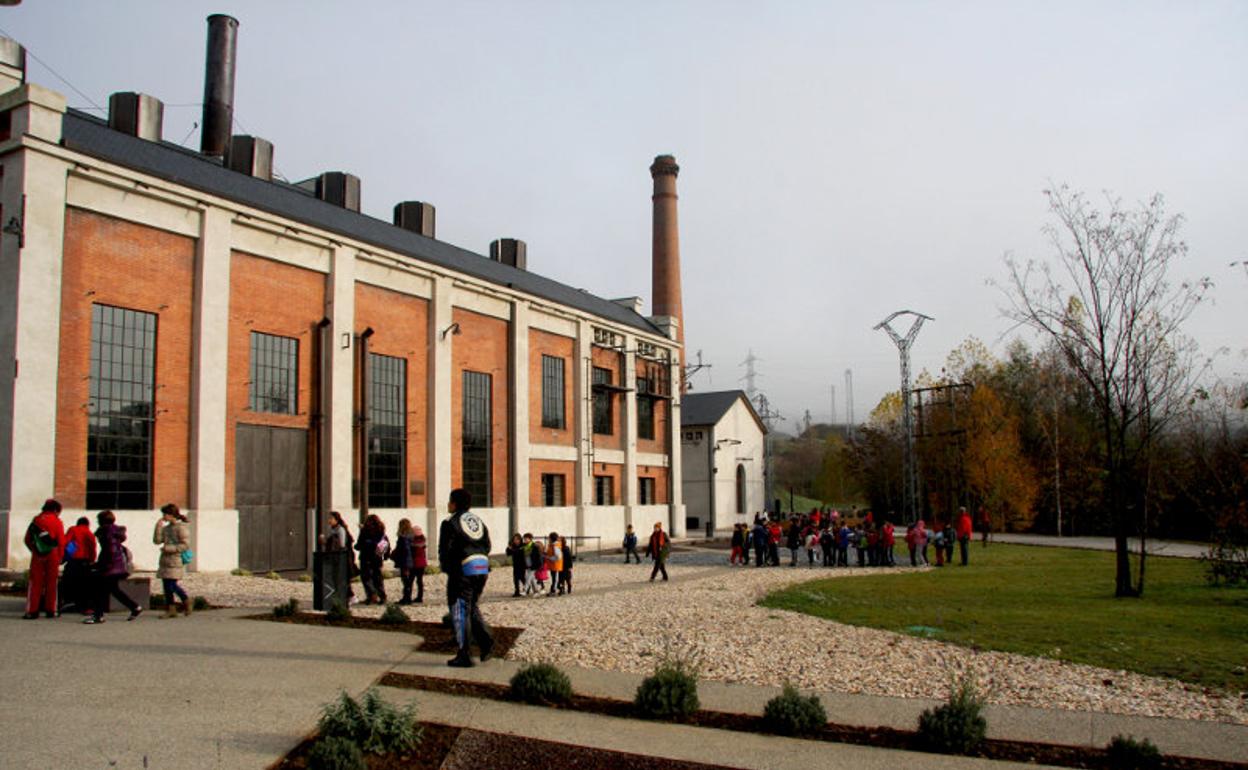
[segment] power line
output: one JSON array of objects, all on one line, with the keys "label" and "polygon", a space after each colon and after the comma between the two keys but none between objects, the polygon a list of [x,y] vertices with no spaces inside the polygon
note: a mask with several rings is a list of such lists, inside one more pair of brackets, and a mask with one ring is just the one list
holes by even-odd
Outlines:
[{"label": "power line", "polygon": [[[98,104],[66,78],[61,75],[52,67],[37,56],[29,47],[23,46],[28,56],[33,59],[47,70],[54,76],[64,83],[79,96],[83,98],[97,110],[106,111]],[[15,40],[17,39],[6,30],[0,27],[0,34]]]}]

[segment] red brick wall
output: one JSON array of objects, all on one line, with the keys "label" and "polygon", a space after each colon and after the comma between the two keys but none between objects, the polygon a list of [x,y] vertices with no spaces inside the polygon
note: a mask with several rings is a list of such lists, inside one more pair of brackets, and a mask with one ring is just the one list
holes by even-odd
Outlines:
[{"label": "red brick wall", "polygon": [[648,477],[655,478],[655,499],[648,504],[669,504],[671,500],[670,493],[669,472],[668,468],[653,466],[638,466],[638,477]]},{"label": "red brick wall", "polygon": [[411,481],[427,482],[427,456],[428,425],[427,421],[428,301],[422,298],[409,296],[364,283],[357,283],[355,298],[356,334],[371,326],[375,333],[369,340],[370,352],[405,359],[407,388],[406,425],[407,436],[405,481],[407,506],[426,505],[426,494],[410,494]]},{"label": "red brick wall", "polygon": [[508,506],[509,469],[510,465],[508,431],[509,398],[508,343],[510,322],[454,307],[451,320],[459,324],[460,334],[448,336],[443,344],[452,344],[451,443],[452,487],[460,487],[462,482],[462,466],[463,372],[467,370],[489,374],[492,379],[492,445],[491,449],[492,479],[490,507]]},{"label": "red brick wall", "polygon": [[564,476],[564,506],[572,506],[576,504],[577,498],[576,494],[577,484],[576,464],[572,462],[547,460],[530,460],[530,490],[529,497],[531,506],[543,507],[541,480],[541,474],[560,474]]},{"label": "red brick wall", "polygon": [[[571,446],[575,444],[574,430],[576,417],[573,390],[577,371],[575,352],[575,341],[570,338],[534,329],[529,333],[529,395],[530,443],[541,444]],[[564,403],[565,427],[561,429],[542,427],[542,394],[543,354],[564,359]]]},{"label": "red brick wall", "polygon": [[[227,392],[227,423],[225,473],[225,497],[228,508],[234,505],[235,479],[235,432],[238,423],[307,429],[311,424],[312,402],[313,339],[316,325],[325,315],[326,276],[321,273],[234,251],[231,258]],[[250,335],[252,331],[298,339],[298,372],[297,413],[292,415],[254,412],[249,409]],[[315,474],[309,474],[309,484],[313,482]],[[310,449],[315,437],[309,435]]]},{"label": "red brick wall", "polygon": [[[610,396],[612,403],[613,431],[611,435],[593,433],[593,447],[603,449],[624,449],[623,406],[621,394],[612,392]],[[613,386],[631,387],[631,384],[623,383],[622,355],[614,350],[593,346],[591,356],[593,367],[609,369],[612,373],[612,382]],[[590,381],[591,385],[593,380],[591,371]],[[590,428],[592,432],[592,416]]]},{"label": "red brick wall", "polygon": [[171,501],[187,505],[189,469],[189,415],[195,239],[67,206],[65,222],[57,394],[57,423],[54,494],[66,507],[85,507],[90,345],[92,304],[100,303],[158,315],[155,385],[156,424],[154,433],[152,507]]}]

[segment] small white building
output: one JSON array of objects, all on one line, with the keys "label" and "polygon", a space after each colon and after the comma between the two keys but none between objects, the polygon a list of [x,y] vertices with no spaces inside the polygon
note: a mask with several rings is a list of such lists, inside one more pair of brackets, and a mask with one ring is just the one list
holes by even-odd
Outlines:
[{"label": "small white building", "polygon": [[734,523],[752,521],[752,514],[765,510],[765,427],[743,390],[687,394],[682,397],[681,424],[682,491],[686,510],[686,529],[691,534],[706,530],[709,521],[717,533],[729,530]]}]

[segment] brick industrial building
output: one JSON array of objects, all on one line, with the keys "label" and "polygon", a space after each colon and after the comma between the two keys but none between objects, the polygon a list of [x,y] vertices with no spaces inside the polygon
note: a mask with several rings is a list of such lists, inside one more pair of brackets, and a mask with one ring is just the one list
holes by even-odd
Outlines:
[{"label": "brick industrial building", "polygon": [[680,479],[680,296],[674,159],[663,155],[653,163],[655,314],[643,317],[639,300],[606,300],[529,272],[524,242],[501,238],[485,257],[436,240],[432,205],[399,202],[392,224],[359,213],[359,179],[333,171],[295,185],[271,179],[272,146],[258,138],[230,136],[235,20],[210,16],[203,144],[197,153],[160,140],[161,104],[145,94],[114,93],[107,121],[69,109],[61,95],[24,81],[24,51],[14,41],[0,40],[0,543],[6,567],[24,564],[23,530],[43,499],[53,495],[65,505],[65,520],[111,508],[132,531],[138,567],[153,568],[156,549],[142,547],[161,503],[175,501],[190,513],[198,569],[306,570],[321,516],[326,510],[379,513],[391,529],[406,516],[435,536],[450,488],[470,489],[501,550],[505,534],[520,530],[618,538],[627,523],[665,521],[678,536],[685,526]]}]

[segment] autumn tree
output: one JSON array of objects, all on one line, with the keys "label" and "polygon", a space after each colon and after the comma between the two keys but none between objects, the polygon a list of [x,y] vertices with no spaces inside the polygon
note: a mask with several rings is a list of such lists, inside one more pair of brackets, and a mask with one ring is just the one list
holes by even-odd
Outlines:
[{"label": "autumn tree", "polygon": [[1045,192],[1054,222],[1045,228],[1054,251],[1052,260],[1020,262],[1007,256],[1008,277],[1002,288],[1008,300],[1007,316],[1051,339],[1091,395],[1098,422],[1100,464],[1106,479],[1106,504],[1112,520],[1116,554],[1115,596],[1137,596],[1144,584],[1132,585],[1128,537],[1137,532],[1144,537],[1145,494],[1155,438],[1190,395],[1197,370],[1194,345],[1180,329],[1209,287],[1208,280],[1172,284],[1168,272],[1188,252],[1179,235],[1183,217],[1167,215],[1160,195],[1134,209],[1125,209],[1119,200],[1110,197],[1104,213],[1090,204],[1083,195],[1063,187]]},{"label": "autumn tree", "polygon": [[973,496],[984,506],[990,517],[993,531],[1016,531],[1030,528],[1035,515],[1034,505],[1040,489],[1035,473],[1023,452],[1020,440],[1019,418],[988,384],[975,386],[971,396],[970,432],[965,461],[967,482]]}]

